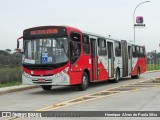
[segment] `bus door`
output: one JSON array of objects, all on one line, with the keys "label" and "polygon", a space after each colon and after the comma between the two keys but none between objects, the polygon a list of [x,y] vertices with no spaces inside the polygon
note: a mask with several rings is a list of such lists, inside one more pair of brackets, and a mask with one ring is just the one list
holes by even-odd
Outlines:
[{"label": "bus door", "polygon": [[97,42],[96,38],[90,38],[91,46],[91,57],[92,61],[91,59],[92,63],[92,80],[97,80],[98,70],[98,65],[97,52]]},{"label": "bus door", "polygon": [[108,68],[109,76],[110,78],[114,78],[114,57],[113,46],[113,42],[107,42],[108,54]]},{"label": "bus door", "polygon": [[132,57],[131,46],[129,44],[128,49],[128,72],[130,76],[131,74],[132,64],[131,60],[132,62]]},{"label": "bus door", "polygon": [[123,68],[122,76],[124,77],[128,76],[128,52],[127,48],[128,50],[127,45],[127,41],[123,40],[121,41],[122,51],[122,70]]}]

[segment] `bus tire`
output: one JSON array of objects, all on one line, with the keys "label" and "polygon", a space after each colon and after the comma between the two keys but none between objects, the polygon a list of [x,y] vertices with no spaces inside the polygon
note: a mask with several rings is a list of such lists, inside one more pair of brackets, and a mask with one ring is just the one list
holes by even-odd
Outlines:
[{"label": "bus tire", "polygon": [[120,78],[120,72],[118,68],[116,71],[116,76],[114,80],[113,81],[114,83],[118,83]]},{"label": "bus tire", "polygon": [[135,79],[135,76],[131,76],[132,79]]},{"label": "bus tire", "polygon": [[52,86],[53,85],[41,85],[42,89],[45,90],[51,90]]},{"label": "bus tire", "polygon": [[138,68],[137,73],[138,74],[134,77],[137,79],[141,78],[140,77],[140,68]]},{"label": "bus tire", "polygon": [[78,87],[80,91],[84,91],[88,88],[89,82],[88,74],[85,72],[83,72],[81,84],[79,85],[78,86]]}]

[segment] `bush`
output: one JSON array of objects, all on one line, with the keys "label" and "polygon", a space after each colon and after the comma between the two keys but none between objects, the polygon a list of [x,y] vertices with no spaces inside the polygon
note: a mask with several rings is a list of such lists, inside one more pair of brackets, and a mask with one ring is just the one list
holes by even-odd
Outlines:
[{"label": "bush", "polygon": [[15,67],[17,68],[0,68],[0,84],[12,82],[21,82],[22,80],[22,76],[21,78],[22,74],[22,71],[20,67]]},{"label": "bush", "polygon": [[159,70],[160,68],[160,64],[147,64],[147,71],[155,70]]}]

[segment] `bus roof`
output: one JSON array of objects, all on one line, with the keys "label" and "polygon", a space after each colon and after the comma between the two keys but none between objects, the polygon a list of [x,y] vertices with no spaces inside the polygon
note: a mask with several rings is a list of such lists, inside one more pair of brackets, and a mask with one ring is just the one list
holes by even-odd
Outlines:
[{"label": "bus roof", "polygon": [[[97,34],[90,32],[82,30],[72,27],[68,26],[63,26],[65,27],[73,29],[76,29],[80,31],[84,34],[90,35],[93,36],[102,38],[110,40],[119,42],[123,40],[121,39],[116,39],[106,36],[98,34]],[[140,45],[133,43],[129,42],[126,40],[124,41],[127,41],[127,44],[138,46],[143,46],[145,45]]]},{"label": "bus roof", "polygon": [[[78,31],[81,32],[82,34],[87,34],[87,35],[95,36],[96,37],[107,39],[109,40],[120,42],[122,39],[115,39],[107,36],[101,35],[100,34],[96,34],[91,32],[84,31],[74,27],[68,26],[67,25],[55,25],[55,26],[54,25],[50,25],[50,28],[52,26],[52,27],[65,27],[66,29],[68,29],[68,30],[71,29],[72,30]],[[130,45],[135,45],[135,46],[144,46],[144,45],[138,45],[138,44],[132,43],[127,41],[127,44],[130,44]],[[32,29],[32,28],[47,27],[47,26],[38,26],[38,27],[32,27],[32,28],[28,28],[28,29]],[[49,27],[49,26],[48,26]],[[26,29],[27,30],[27,29]]]}]

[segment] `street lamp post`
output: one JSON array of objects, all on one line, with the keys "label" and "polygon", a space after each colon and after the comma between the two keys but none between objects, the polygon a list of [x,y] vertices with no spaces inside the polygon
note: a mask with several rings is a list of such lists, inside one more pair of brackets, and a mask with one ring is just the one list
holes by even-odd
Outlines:
[{"label": "street lamp post", "polygon": [[133,21],[134,33],[134,44],[135,42],[135,12],[138,7],[142,4],[144,3],[151,2],[149,1],[145,1],[140,3],[135,7],[133,14]]}]

